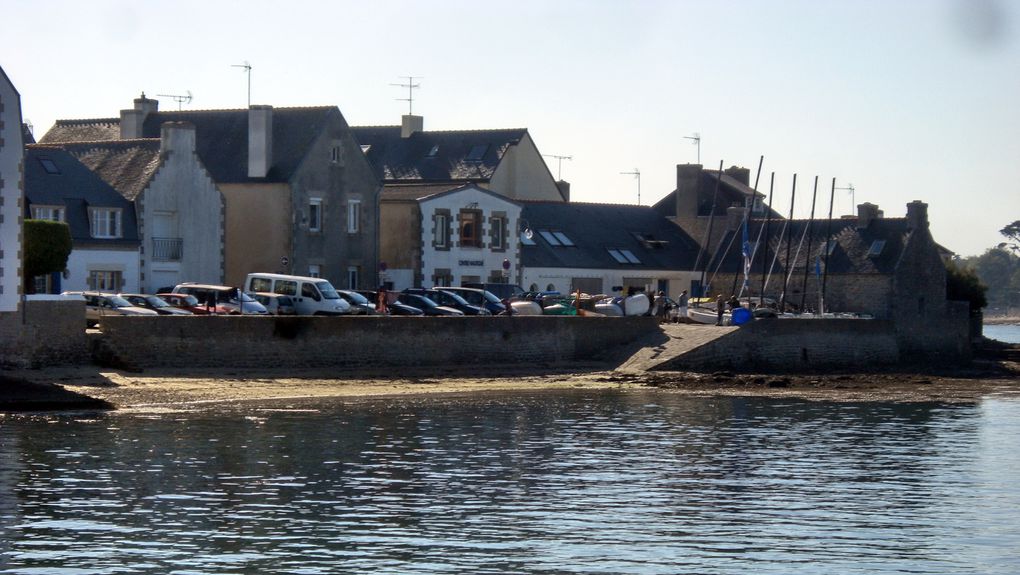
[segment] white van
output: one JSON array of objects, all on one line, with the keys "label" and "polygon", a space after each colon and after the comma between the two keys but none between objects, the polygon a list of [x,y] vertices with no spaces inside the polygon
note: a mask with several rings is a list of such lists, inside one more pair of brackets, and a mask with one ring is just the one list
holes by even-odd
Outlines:
[{"label": "white van", "polygon": [[334,287],[326,279],[309,277],[267,273],[252,273],[247,275],[244,286],[245,292],[266,292],[287,295],[291,297],[297,315],[338,315],[350,313],[351,307],[349,303],[338,295]]}]

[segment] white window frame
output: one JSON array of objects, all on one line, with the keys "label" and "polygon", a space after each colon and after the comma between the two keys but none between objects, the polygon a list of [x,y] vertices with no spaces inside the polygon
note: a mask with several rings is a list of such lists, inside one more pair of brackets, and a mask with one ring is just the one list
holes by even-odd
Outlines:
[{"label": "white window frame", "polygon": [[349,200],[348,205],[348,233],[355,234],[360,232],[360,211],[361,200]]},{"label": "white window frame", "polygon": [[65,222],[65,208],[62,206],[40,205],[36,206],[32,206],[32,219]]},{"label": "white window frame", "polygon": [[120,270],[89,270],[87,282],[89,290],[93,291],[120,292],[124,284],[123,272]]},{"label": "white window frame", "polygon": [[348,289],[354,290],[358,289],[359,277],[359,268],[356,266],[349,266],[347,270]]},{"label": "white window frame", "polygon": [[323,221],[322,199],[317,197],[309,198],[308,211],[308,228],[309,232],[321,232]]},{"label": "white window frame", "polygon": [[449,236],[448,232],[449,228],[449,215],[445,213],[437,213],[434,217],[435,224],[434,237],[434,247],[439,248],[449,248]]},{"label": "white window frame", "polygon": [[503,217],[495,217],[491,219],[490,226],[491,224],[492,249],[501,250],[505,250],[507,247],[506,236],[507,222],[507,218]]},{"label": "white window frame", "polygon": [[308,271],[308,276],[314,278],[321,278],[321,266],[317,264],[309,264]]},{"label": "white window frame", "polygon": [[122,210],[118,208],[90,208],[90,229],[92,238],[107,239],[114,239],[123,237],[122,224]]}]

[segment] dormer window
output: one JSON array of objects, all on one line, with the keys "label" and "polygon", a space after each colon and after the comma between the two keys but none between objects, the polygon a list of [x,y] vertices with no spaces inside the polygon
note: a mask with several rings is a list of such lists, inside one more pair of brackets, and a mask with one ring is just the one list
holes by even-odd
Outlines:
[{"label": "dormer window", "polygon": [[92,238],[112,239],[122,237],[121,214],[121,210],[114,208],[90,208],[91,232]]},{"label": "dormer window", "polygon": [[477,144],[472,146],[468,153],[466,157],[466,161],[481,161],[484,157],[488,149],[488,144]]},{"label": "dormer window", "polygon": [[54,221],[61,222],[65,221],[64,212],[64,208],[59,206],[32,206],[31,210],[33,219]]}]

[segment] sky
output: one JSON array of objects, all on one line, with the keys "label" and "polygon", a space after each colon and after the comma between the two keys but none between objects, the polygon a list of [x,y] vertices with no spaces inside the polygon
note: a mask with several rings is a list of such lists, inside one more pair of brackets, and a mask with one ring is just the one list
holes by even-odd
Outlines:
[{"label": "sky", "polygon": [[[40,138],[58,119],[116,117],[142,93],[160,100],[162,110],[242,108],[248,106],[248,74],[238,65],[251,64],[251,103],[278,107],[337,105],[350,125],[395,125],[408,110],[406,76],[414,76],[413,113],[423,116],[426,130],[527,128],[554,175],[570,182],[572,201],[650,205],[675,189],[677,165],[699,162],[709,168],[744,166],[766,195],[774,173],[773,207],[788,215],[796,173],[795,217],[809,217],[815,177],[818,181],[816,217],[826,215],[835,178],[835,215],[855,213],[855,203],[877,203],[887,217],[904,217],[908,201],[926,201],[935,240],[962,256],[977,255],[1005,240],[998,230],[1020,217],[1020,2],[1009,0],[640,0],[390,1],[224,1],[0,0],[0,64],[21,94],[23,115]],[[172,96],[190,95],[192,101],[177,103]]]}]

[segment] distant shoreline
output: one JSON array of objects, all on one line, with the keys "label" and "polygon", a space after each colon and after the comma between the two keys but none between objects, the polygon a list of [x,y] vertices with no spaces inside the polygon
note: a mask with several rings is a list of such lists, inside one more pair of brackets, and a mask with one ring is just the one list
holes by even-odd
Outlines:
[{"label": "distant shoreline", "polygon": [[1020,316],[999,316],[987,317],[982,318],[985,325],[1020,325]]}]

